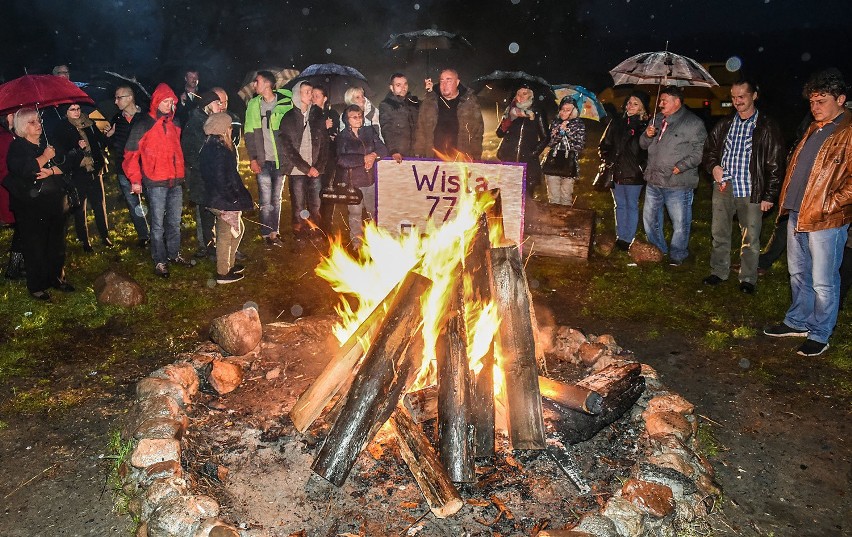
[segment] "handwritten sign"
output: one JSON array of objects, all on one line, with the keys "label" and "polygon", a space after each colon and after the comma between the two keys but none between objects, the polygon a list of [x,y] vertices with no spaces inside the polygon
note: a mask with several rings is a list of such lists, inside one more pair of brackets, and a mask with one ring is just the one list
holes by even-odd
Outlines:
[{"label": "handwritten sign", "polygon": [[391,232],[408,233],[416,229],[425,230],[427,221],[431,220],[438,225],[453,218],[456,203],[464,192],[482,192],[496,188],[500,188],[504,223],[504,231],[507,238],[521,243],[523,226],[524,197],[526,166],[518,163],[448,162],[430,159],[405,159],[400,164],[391,159],[377,161],[377,224]]}]

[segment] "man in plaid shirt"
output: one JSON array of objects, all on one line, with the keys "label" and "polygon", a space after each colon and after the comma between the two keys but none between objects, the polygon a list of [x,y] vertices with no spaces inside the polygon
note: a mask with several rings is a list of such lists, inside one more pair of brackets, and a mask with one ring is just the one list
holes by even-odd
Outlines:
[{"label": "man in plaid shirt", "polygon": [[771,209],[777,201],[783,176],[784,150],[783,138],[777,123],[755,108],[755,102],[758,97],[757,85],[749,81],[742,81],[732,85],[731,94],[735,113],[717,122],[704,144],[703,166],[713,179],[711,273],[702,282],[708,285],[716,285],[726,280],[730,271],[732,225],[733,215],[737,216],[741,233],[739,288],[743,293],[753,294],[755,289],[760,251],[760,237],[763,214]]}]

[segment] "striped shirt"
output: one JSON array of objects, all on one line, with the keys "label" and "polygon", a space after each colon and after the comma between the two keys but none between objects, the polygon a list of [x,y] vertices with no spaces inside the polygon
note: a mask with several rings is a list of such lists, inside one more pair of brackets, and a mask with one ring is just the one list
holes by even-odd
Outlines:
[{"label": "striped shirt", "polygon": [[758,114],[756,110],[752,116],[744,120],[736,113],[727,135],[721,162],[723,170],[723,180],[730,181],[733,187],[733,195],[738,198],[751,197],[751,180],[749,168],[752,152],[752,140]]}]

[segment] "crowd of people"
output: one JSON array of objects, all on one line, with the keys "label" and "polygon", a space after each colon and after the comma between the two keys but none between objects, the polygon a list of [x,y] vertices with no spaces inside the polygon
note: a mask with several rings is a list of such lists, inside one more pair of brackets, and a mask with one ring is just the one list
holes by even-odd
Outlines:
[{"label": "crowd of people", "polygon": [[[196,257],[216,259],[216,282],[226,284],[241,280],[245,272],[239,247],[245,231],[242,213],[256,206],[237,172],[237,148],[242,138],[257,185],[260,238],[268,249],[283,247],[280,227],[283,186],[288,183],[291,230],[298,248],[329,229],[335,196],[325,195],[343,190],[347,198],[350,247],[360,248],[363,224],[376,213],[374,163],[384,157],[400,162],[409,157],[482,159],[484,120],[475,91],[461,83],[457,70],[443,69],[436,86],[427,78],[421,100],[411,94],[407,77],[397,72],[389,78],[387,94],[376,107],[359,87],[348,88],[342,115],[330,108],[327,88],[302,79],[290,89],[276,88],[276,74],[259,70],[243,119],[228,111],[228,94],[221,88],[201,91],[197,70],[187,70],[179,95],[163,82],[154,89],[148,111],[137,106],[133,85],[119,85],[114,95],[118,112],[102,132],[75,102],[58,110],[64,119],[46,142],[37,110],[24,108],[7,117],[8,127],[0,133],[0,176],[10,203],[0,197],[0,218],[15,225],[6,277],[25,276],[32,297],[49,301],[49,290],[73,291],[64,274],[67,215],[73,213],[76,235],[86,252],[94,251],[88,232],[87,213],[91,208],[102,246],[112,246],[104,200],[103,173],[109,155],[140,246],[150,248],[154,274],[167,278],[173,265],[194,266],[195,261],[182,253],[180,225],[186,191],[196,224]],[[798,352],[810,357],[825,351],[852,273],[852,238],[847,234],[852,216],[852,114],[844,107],[848,89],[839,71],[817,73],[802,90],[813,117],[789,153],[777,123],[755,105],[760,92],[755,82],[743,79],[730,89],[734,113],[716,123],[708,134],[704,122],[684,106],[682,90],[674,86],[661,87],[655,115],[648,93],[637,90],[628,95],[622,114],[611,119],[598,146],[603,169],[610,171],[617,248],[628,251],[637,236],[641,194],[644,236],[677,267],[688,258],[694,193],[702,175],[712,179],[712,249],[706,285],[717,285],[729,278],[732,225],[735,217],[741,230],[739,290],[753,295],[761,269],[760,238],[763,214],[778,206],[777,236],[785,235],[793,302],[782,323],[765,330],[766,335],[806,337]],[[580,177],[579,156],[588,143],[577,100],[563,98],[551,122],[532,87],[521,83],[498,122],[499,161],[526,163],[526,195],[531,196],[543,183],[549,203],[574,205],[574,184]],[[673,229],[668,242],[663,228],[666,213]],[[52,74],[69,77],[68,66],[61,65]],[[774,251],[785,241],[776,237]]]}]

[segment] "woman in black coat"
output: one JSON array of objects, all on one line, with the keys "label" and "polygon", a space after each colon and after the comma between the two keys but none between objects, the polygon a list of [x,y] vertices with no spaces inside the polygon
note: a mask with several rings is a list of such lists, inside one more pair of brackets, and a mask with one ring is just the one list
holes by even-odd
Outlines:
[{"label": "woman in black coat", "polygon": [[343,117],[346,118],[346,128],[336,137],[337,159],[336,182],[346,182],[350,187],[361,189],[363,199],[359,205],[348,205],[349,211],[348,222],[350,230],[350,240],[353,248],[360,248],[363,235],[363,210],[367,212],[367,218],[371,219],[376,209],[375,186],[373,172],[375,161],[379,158],[388,156],[388,150],[372,126],[363,126],[364,118],[362,109],[357,105],[349,105],[344,111]]},{"label": "woman in black coat", "polygon": [[540,183],[542,174],[539,159],[541,152],[547,147],[548,139],[544,115],[541,109],[536,106],[534,92],[529,88],[521,87],[517,91],[511,104],[504,113],[496,134],[502,141],[497,152],[498,159],[504,162],[518,162],[527,164],[527,193],[531,196]]},{"label": "woman in black coat", "polygon": [[79,206],[72,207],[77,238],[82,244],[85,251],[92,252],[86,220],[87,207],[91,207],[95,219],[95,223],[103,245],[113,246],[109,236],[102,175],[105,167],[105,151],[109,143],[106,137],[81,109],[80,104],[72,104],[67,107],[65,114],[66,121],[62,121],[56,129],[55,140],[59,152],[64,154],[66,159],[65,165],[79,198]]},{"label": "woman in black coat", "polygon": [[203,201],[205,209],[216,215],[215,233],[216,237],[216,245],[217,283],[224,284],[236,282],[243,278],[244,266],[235,264],[237,251],[245,230],[241,216],[242,212],[253,209],[253,201],[237,170],[237,157],[232,138],[232,121],[230,115],[225,112],[212,113],[206,120],[203,129],[207,137],[200,151],[200,171],[204,186],[205,197]]},{"label": "woman in black coat", "polygon": [[52,161],[56,156],[56,150],[42,139],[42,127],[37,112],[30,108],[24,108],[15,113],[14,128],[17,137],[11,143],[7,157],[8,176],[3,182],[10,194],[11,206],[16,218],[26,269],[27,289],[33,297],[40,300],[51,300],[47,290],[51,287],[66,292],[74,291],[73,287],[65,281],[64,273],[65,251],[65,218],[67,204],[63,174],[67,169],[66,165],[55,165]]},{"label": "woman in black coat", "polygon": [[649,115],[648,110],[650,98],[647,93],[637,90],[632,92],[626,101],[623,116],[613,119],[607,127],[599,145],[599,155],[604,165],[612,167],[614,181],[613,194],[617,238],[616,247],[622,250],[628,250],[635,236],[639,218],[639,199],[644,182],[643,173],[648,154],[639,147],[639,138],[647,127]]}]

